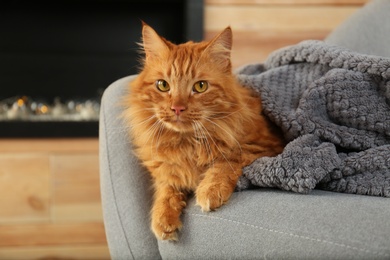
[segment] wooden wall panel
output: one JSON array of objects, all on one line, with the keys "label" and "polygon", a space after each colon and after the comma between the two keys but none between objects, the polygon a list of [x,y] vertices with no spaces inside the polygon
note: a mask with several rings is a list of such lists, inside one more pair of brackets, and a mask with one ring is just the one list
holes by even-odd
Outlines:
[{"label": "wooden wall panel", "polygon": [[233,30],[242,31],[249,31],[254,33],[277,34],[284,32],[328,32],[334,28],[359,8],[352,6],[332,7],[334,6],[304,6],[300,7],[276,6],[210,6],[205,9],[205,31],[215,31],[225,27],[231,24]]},{"label": "wooden wall panel", "polygon": [[233,39],[232,62],[234,68],[250,63],[263,62],[271,52],[285,46],[298,43],[301,41],[311,39],[322,40],[336,27],[360,8],[367,1],[343,1],[342,4],[335,4],[336,1],[327,0],[319,1],[264,1],[248,0],[242,1],[226,0],[208,0],[205,9],[205,39],[208,40],[215,36],[227,26],[231,26],[233,31]]},{"label": "wooden wall panel", "polygon": [[249,5],[247,4],[254,5],[331,5],[335,6],[346,5],[362,5],[370,0],[205,0],[206,5],[227,5],[225,4],[234,5]]},{"label": "wooden wall panel", "polygon": [[99,176],[98,139],[92,138],[90,139],[4,139],[0,140],[0,202],[0,259],[110,259],[102,217]]},{"label": "wooden wall panel", "polygon": [[[44,153],[55,152],[94,152],[98,151],[98,139],[96,138],[52,138],[48,139],[42,138],[27,139],[23,138],[24,139],[0,139],[0,153],[22,153],[36,153],[40,152]],[[52,144],[55,143],[55,145]]]},{"label": "wooden wall panel", "polygon": [[53,221],[57,222],[70,221],[102,221],[101,201],[99,175],[99,159],[97,153],[74,153],[70,154],[62,154],[51,156],[51,170],[54,179],[53,188]]},{"label": "wooden wall panel", "polygon": [[1,193],[0,200],[0,223],[7,223],[27,221],[32,222],[38,222],[47,221],[50,217],[50,199],[51,195],[50,184],[50,171],[47,156],[32,154],[0,154],[0,189]]},{"label": "wooden wall panel", "polygon": [[72,245],[95,244],[102,244],[106,243],[105,231],[103,223],[95,222],[91,222],[89,223],[82,223],[50,224],[52,223],[44,224],[40,224],[4,225],[0,225],[0,247],[21,246],[37,246],[60,245]]}]

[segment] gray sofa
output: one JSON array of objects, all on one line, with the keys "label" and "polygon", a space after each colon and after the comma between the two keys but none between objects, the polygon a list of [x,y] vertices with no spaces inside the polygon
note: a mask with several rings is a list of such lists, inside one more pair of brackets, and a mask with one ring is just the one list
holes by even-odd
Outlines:
[{"label": "gray sofa", "polygon": [[[132,147],[127,138],[127,130],[119,117],[122,110],[117,101],[126,93],[128,84],[135,76],[129,76],[115,82],[107,88],[102,99],[100,126],[100,167],[102,200],[105,226],[110,253],[113,259],[390,259],[390,198],[356,195],[316,190],[305,195],[273,189],[255,189],[234,193],[228,204],[213,212],[203,213],[191,198],[182,217],[184,226],[180,233],[178,242],[157,241],[150,230],[149,211],[152,199],[151,183],[147,173],[132,154]],[[336,29],[327,37],[326,42],[342,46],[361,53],[390,57],[390,0],[374,0],[356,13]]]}]

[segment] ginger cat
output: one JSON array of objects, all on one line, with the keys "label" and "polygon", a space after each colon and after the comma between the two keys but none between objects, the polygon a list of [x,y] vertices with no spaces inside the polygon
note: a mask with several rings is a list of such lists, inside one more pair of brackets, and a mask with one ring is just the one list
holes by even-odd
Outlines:
[{"label": "ginger cat", "polygon": [[136,154],[151,173],[155,192],[151,214],[152,230],[158,239],[169,240],[177,240],[177,232],[182,226],[180,217],[188,195],[195,191],[196,201],[203,211],[213,210],[226,203],[234,190],[238,179],[242,173],[242,168],[261,156],[274,156],[282,152],[285,143],[280,136],[272,131],[267,120],[262,116],[260,99],[250,89],[240,86],[232,73],[230,58],[232,42],[232,33],[230,26],[209,42],[196,43],[192,42],[176,45],[161,37],[149,25],[143,24],[142,32],[145,57],[143,70],[130,86],[130,92],[125,101],[127,107],[124,114],[125,120],[129,127]]}]

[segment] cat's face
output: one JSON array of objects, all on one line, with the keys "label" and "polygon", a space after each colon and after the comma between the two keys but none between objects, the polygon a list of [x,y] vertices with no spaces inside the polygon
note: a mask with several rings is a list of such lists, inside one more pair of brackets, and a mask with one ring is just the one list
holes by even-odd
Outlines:
[{"label": "cat's face", "polygon": [[231,88],[232,75],[231,71],[230,52],[232,36],[229,27],[211,41],[198,43],[189,42],[179,45],[175,45],[162,38],[148,25],[143,26],[143,45],[145,52],[144,70],[141,74],[143,78],[143,85],[138,89],[140,98],[145,108],[166,127],[178,132],[193,132],[197,129],[212,125],[215,118],[226,116],[234,100],[234,93]]}]

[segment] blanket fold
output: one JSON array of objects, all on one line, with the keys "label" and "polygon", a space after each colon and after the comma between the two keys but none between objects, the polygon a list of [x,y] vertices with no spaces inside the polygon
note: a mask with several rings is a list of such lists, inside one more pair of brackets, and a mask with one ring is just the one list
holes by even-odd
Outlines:
[{"label": "blanket fold", "polygon": [[263,105],[263,113],[281,128],[288,143],[282,154],[273,158],[260,158],[244,169],[244,173],[237,185],[237,189],[245,189],[252,185],[263,187],[275,187],[301,193],[307,193],[314,188],[349,193],[390,197],[390,59],[382,57],[361,54],[336,46],[332,46],[320,41],[305,41],[299,44],[281,49],[273,53],[265,63],[245,66],[236,73],[240,83],[260,93]]}]

